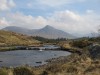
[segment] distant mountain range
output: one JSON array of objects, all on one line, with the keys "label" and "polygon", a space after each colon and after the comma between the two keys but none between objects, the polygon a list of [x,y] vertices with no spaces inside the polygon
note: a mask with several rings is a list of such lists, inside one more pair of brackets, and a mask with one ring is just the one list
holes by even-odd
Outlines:
[{"label": "distant mountain range", "polygon": [[5,28],[1,29],[3,30],[10,31],[23,34],[33,36],[38,36],[51,39],[64,38],[72,39],[76,37],[68,33],[61,30],[55,28],[51,26],[48,25],[43,28],[39,29],[30,29],[19,27],[13,26],[9,26]]}]

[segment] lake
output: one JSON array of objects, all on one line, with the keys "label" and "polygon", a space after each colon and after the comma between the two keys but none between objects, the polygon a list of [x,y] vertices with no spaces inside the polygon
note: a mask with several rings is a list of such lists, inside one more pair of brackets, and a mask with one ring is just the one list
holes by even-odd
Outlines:
[{"label": "lake", "polygon": [[12,51],[0,52],[0,67],[5,66],[6,67],[10,67],[11,66],[15,67],[23,65],[27,65],[26,64],[30,66],[37,66],[42,65],[48,63],[46,62],[45,61],[52,58],[57,58],[61,56],[66,56],[70,55],[70,53],[66,51],[59,51],[61,50],[57,51],[54,51],[50,50],[46,51],[32,50],[15,50],[17,51]]}]

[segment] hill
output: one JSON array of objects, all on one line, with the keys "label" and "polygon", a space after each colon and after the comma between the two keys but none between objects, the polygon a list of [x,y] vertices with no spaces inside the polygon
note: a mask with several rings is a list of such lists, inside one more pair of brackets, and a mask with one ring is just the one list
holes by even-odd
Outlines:
[{"label": "hill", "polygon": [[31,37],[24,35],[12,32],[1,30],[0,31],[0,46],[7,46],[12,45],[10,46],[14,45],[18,45],[16,46],[23,45],[32,45],[40,42],[36,40],[35,40]]}]

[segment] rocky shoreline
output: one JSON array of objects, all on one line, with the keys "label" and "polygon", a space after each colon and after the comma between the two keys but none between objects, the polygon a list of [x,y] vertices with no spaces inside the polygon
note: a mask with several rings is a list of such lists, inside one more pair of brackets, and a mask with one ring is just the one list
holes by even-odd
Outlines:
[{"label": "rocky shoreline", "polygon": [[19,50],[62,50],[61,47],[52,47],[54,48],[50,47],[52,48],[41,46],[36,47],[38,46],[10,46],[8,47],[0,47],[0,52],[4,51],[8,51]]}]

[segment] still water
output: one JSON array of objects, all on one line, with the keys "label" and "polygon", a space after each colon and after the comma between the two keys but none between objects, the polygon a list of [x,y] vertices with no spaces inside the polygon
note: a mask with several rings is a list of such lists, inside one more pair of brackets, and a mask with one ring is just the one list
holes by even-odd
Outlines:
[{"label": "still water", "polygon": [[4,66],[8,67],[12,66],[15,67],[23,65],[27,65],[25,64],[32,66],[37,66],[42,65],[48,63],[44,61],[48,60],[46,59],[56,58],[62,56],[66,56],[70,55],[70,53],[66,51],[49,51],[51,50],[46,51],[32,50],[15,50],[17,51],[12,51],[0,52],[0,67]]}]

